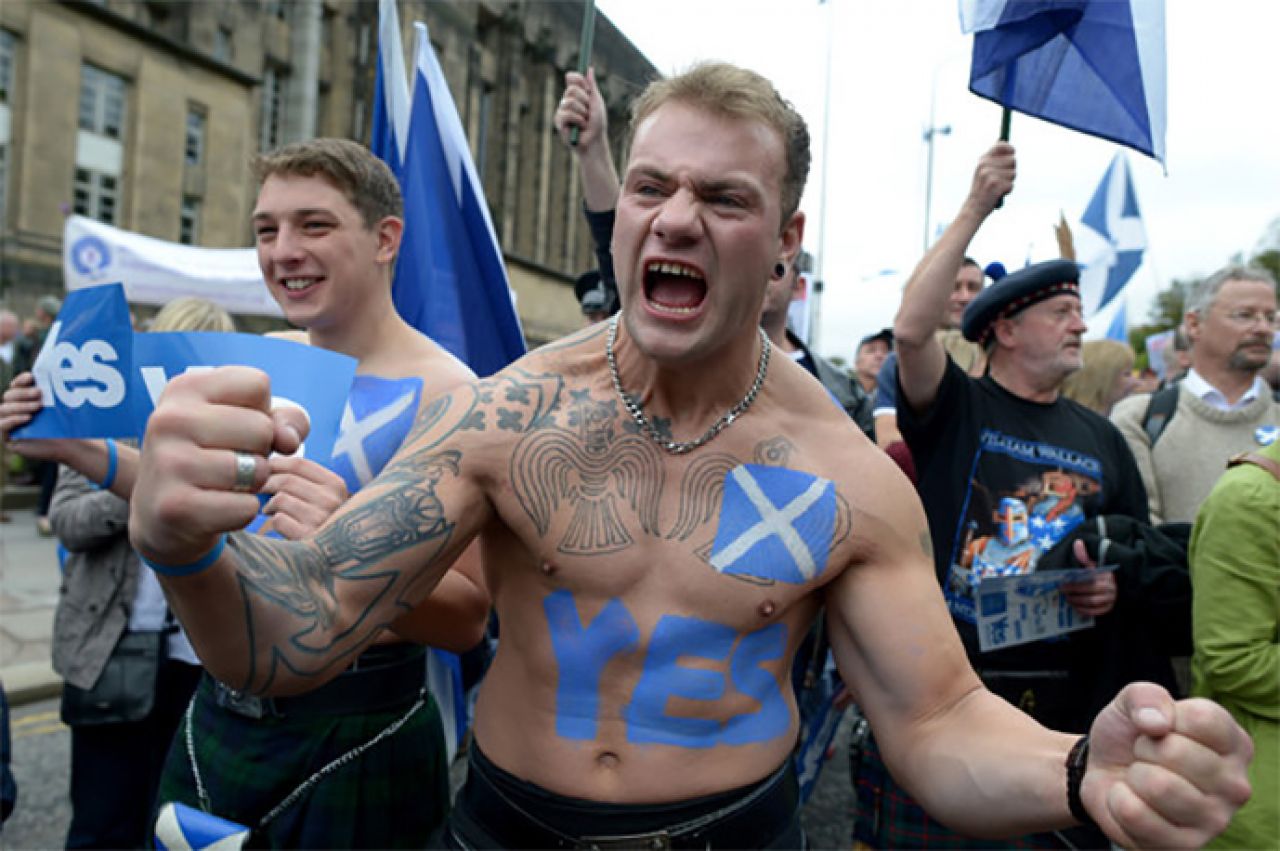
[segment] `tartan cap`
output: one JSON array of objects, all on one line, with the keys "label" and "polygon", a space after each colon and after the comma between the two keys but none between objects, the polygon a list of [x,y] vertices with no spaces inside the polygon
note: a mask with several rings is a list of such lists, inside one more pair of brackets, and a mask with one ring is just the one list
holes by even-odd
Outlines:
[{"label": "tartan cap", "polygon": [[985,289],[968,305],[964,313],[961,326],[964,337],[973,342],[984,343],[997,319],[1010,317],[1038,302],[1063,293],[1079,296],[1079,267],[1074,261],[1059,259],[1035,264],[1008,274]]}]

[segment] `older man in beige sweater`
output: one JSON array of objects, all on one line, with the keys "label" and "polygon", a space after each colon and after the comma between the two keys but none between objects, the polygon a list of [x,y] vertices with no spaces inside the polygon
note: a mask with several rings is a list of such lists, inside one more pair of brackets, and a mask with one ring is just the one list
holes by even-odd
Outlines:
[{"label": "older man in beige sweater", "polygon": [[1280,406],[1259,374],[1271,356],[1277,309],[1276,281],[1266,270],[1234,266],[1223,269],[1196,285],[1188,296],[1184,322],[1190,340],[1192,367],[1176,387],[1177,403],[1161,431],[1147,426],[1150,394],[1135,395],[1117,404],[1111,418],[1123,433],[1137,461],[1147,491],[1152,522],[1191,522],[1226,465],[1227,459],[1235,453],[1257,449],[1276,440],[1280,417]]}]

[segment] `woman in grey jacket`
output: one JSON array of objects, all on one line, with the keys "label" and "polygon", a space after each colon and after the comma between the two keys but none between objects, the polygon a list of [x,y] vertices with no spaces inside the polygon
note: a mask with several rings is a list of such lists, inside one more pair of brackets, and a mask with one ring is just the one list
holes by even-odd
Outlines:
[{"label": "woman in grey jacket", "polygon": [[151,710],[139,720],[97,724],[71,723],[71,821],[66,842],[67,848],[142,848],[147,846],[155,794],[161,769],[177,726],[202,671],[194,652],[169,614],[159,584],[150,571],[143,571],[127,537],[128,503],[64,465],[51,503],[50,518],[55,533],[69,553],[54,623],[53,667],[67,682],[64,701],[74,698],[76,689],[89,690],[98,682],[114,650],[126,634],[165,632],[159,643],[162,651]]}]

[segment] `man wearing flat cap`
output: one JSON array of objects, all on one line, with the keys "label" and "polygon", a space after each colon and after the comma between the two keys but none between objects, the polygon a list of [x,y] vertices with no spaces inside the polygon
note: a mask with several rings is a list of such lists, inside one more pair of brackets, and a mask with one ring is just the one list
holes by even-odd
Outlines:
[{"label": "man wearing flat cap", "polygon": [[[1062,381],[1081,366],[1082,317],[1076,264],[1060,260],[1034,265],[996,281],[967,305],[961,326],[965,338],[984,346],[989,357],[987,374],[972,379],[946,353],[935,332],[943,324],[955,274],[977,229],[1014,185],[1014,149],[999,142],[980,158],[970,193],[950,227],[917,266],[906,288],[894,329],[898,361],[897,422],[916,462],[920,494],[928,516],[937,576],[971,660],[988,687],[1041,721],[1059,729],[1084,732],[1090,719],[1133,673],[1102,670],[1115,619],[1129,617],[1118,605],[1116,574],[1100,570],[1092,580],[1064,585],[1037,598],[1059,617],[1089,626],[1051,640],[1011,641],[991,625],[990,597],[976,592],[987,578],[1033,573],[1041,556],[1092,516],[1122,514],[1146,521],[1146,498],[1135,462],[1122,436],[1106,419],[1059,395]],[[928,818],[885,774],[870,802],[879,835],[854,835],[875,847],[909,847],[921,842],[932,847],[963,847],[962,839]],[[1031,845],[1055,848],[1055,836],[1035,836]]]}]

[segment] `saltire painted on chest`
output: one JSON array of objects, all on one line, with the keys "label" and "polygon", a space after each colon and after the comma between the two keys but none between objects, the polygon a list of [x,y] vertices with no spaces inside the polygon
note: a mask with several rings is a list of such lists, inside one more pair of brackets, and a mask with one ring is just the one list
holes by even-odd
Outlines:
[{"label": "saltire painted on chest", "polygon": [[418,409],[422,391],[422,379],[415,377],[393,379],[358,374],[353,381],[350,394],[342,414],[339,435],[334,445],[333,458],[328,466],[345,480],[349,491],[354,493],[370,482],[394,455],[412,426]]},{"label": "saltire painted on chest", "polygon": [[829,480],[789,469],[756,465],[740,465],[726,474],[718,529],[710,560],[716,571],[749,579],[803,584],[820,574],[828,560],[835,530],[836,498],[834,484]]}]

